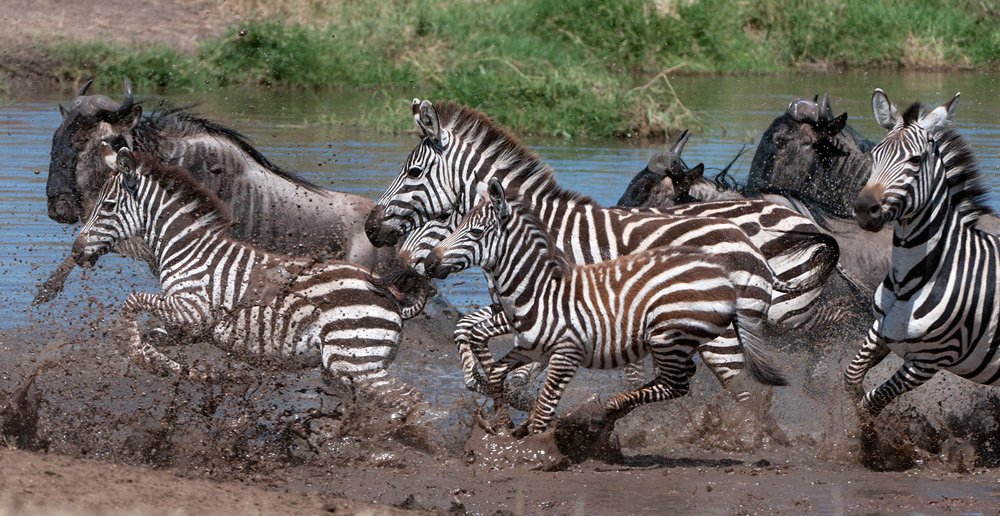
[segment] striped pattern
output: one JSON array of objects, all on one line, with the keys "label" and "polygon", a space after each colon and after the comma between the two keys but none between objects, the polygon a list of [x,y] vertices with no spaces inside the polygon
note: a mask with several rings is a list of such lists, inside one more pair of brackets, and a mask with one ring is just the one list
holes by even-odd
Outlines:
[{"label": "striped pattern", "polygon": [[982,202],[987,191],[967,143],[954,131],[947,128],[955,108],[955,99],[929,112],[915,103],[901,117],[881,90],[876,90],[873,106],[878,122],[890,132],[872,151],[873,163],[872,175],[854,204],[861,227],[874,231],[891,222],[894,226],[892,266],[874,297],[875,320],[863,346],[844,374],[853,395],[861,399],[861,383],[866,373],[892,351],[905,360],[892,377],[862,397],[862,407],[872,418],[896,397],[923,384],[942,369],[983,384],[1000,385],[1000,278],[1000,237],[975,229],[978,218],[989,211]]},{"label": "striped pattern", "polygon": [[[794,297],[806,304],[820,292],[821,284],[836,262],[838,252],[834,238],[819,233],[809,220],[791,210],[762,201],[750,201],[725,208],[711,206],[704,208],[720,218],[709,220],[648,211],[637,213],[602,207],[590,199],[560,188],[537,156],[478,111],[451,103],[431,104],[414,100],[414,116],[425,137],[411,152],[396,179],[379,200],[372,217],[379,218],[379,235],[408,234],[406,244],[411,262],[422,259],[458,221],[471,210],[480,188],[491,178],[498,178],[505,187],[515,187],[574,263],[595,263],[655,247],[687,245],[727,255],[738,270],[755,269],[737,284],[756,290],[756,295],[763,296],[762,284],[767,283],[767,300],[759,299],[759,312],[768,316],[772,293],[781,307],[774,314],[788,314],[780,321],[771,316],[772,322],[792,322],[800,312]],[[704,356],[728,367],[727,379],[742,369],[742,357],[730,331],[712,353]],[[458,340],[464,364],[472,364],[466,342]],[[465,369],[466,384],[475,382],[472,370]],[[721,217],[736,217],[742,227]],[[777,264],[774,281],[768,267]],[[771,283],[782,293],[773,294]],[[680,207],[680,212],[696,208]],[[765,248],[771,255],[760,255]],[[743,300],[754,296],[744,293]]]},{"label": "striped pattern", "polygon": [[503,382],[508,370],[531,361],[548,362],[546,383],[529,420],[530,432],[543,432],[554,415],[560,396],[578,368],[616,368],[639,360],[651,352],[658,376],[640,389],[612,397],[604,406],[600,419],[614,421],[639,405],[684,396],[689,390],[689,378],[694,372],[693,353],[729,329],[736,327],[737,345],[742,348],[755,379],[771,385],[784,385],[784,379],[760,358],[753,324],[742,325],[744,313],[751,319],[760,315],[740,308],[739,292],[724,257],[682,247],[642,252],[603,263],[577,266],[555,244],[546,226],[522,200],[508,202],[498,181],[490,185],[490,199],[477,206],[457,229],[432,252],[427,265],[428,273],[440,277],[475,265],[483,268],[496,286],[502,308],[518,336],[513,350],[494,364],[488,348],[477,342],[473,349],[487,371],[500,423],[508,423]]},{"label": "striped pattern", "polygon": [[122,239],[137,237],[148,243],[153,252],[162,288],[162,294],[131,294],[122,309],[130,325],[130,349],[135,359],[161,373],[175,373],[203,379],[210,375],[187,369],[155,349],[140,337],[137,319],[140,312],[156,315],[172,328],[210,336],[215,344],[227,351],[253,359],[274,359],[303,366],[320,364],[335,377],[359,393],[402,409],[419,401],[419,393],[388,374],[386,368],[397,352],[403,319],[419,313],[428,295],[426,284],[414,271],[404,271],[376,280],[367,268],[346,262],[323,262],[268,253],[228,237],[231,221],[223,203],[182,169],[161,167],[152,156],[139,154],[137,165],[126,148],[116,154],[107,146],[105,152],[116,171],[106,183],[96,209],[75,240],[74,253],[79,264],[92,263]]}]

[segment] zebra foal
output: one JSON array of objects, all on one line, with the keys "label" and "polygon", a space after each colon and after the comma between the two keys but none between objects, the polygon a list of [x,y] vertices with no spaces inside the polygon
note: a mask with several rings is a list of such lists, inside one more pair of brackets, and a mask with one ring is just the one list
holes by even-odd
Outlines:
[{"label": "zebra foal", "polygon": [[578,368],[616,368],[639,360],[650,351],[658,373],[656,378],[639,389],[609,398],[595,418],[600,423],[616,421],[638,405],[675,398],[687,394],[695,367],[693,353],[733,326],[749,372],[759,382],[770,385],[785,385],[784,377],[765,360],[751,327],[739,324],[739,290],[730,278],[724,258],[694,248],[680,247],[640,252],[597,264],[575,265],[568,254],[558,248],[548,230],[515,192],[508,198],[499,180],[490,180],[487,199],[475,207],[452,234],[433,249],[425,265],[429,274],[440,278],[472,266],[480,266],[492,280],[503,312],[517,335],[514,348],[497,363],[483,341],[474,342],[473,350],[486,371],[499,425],[510,425],[503,383],[508,371],[532,361],[548,362],[548,371],[543,390],[528,420],[517,430],[535,433],[546,430],[562,394]]},{"label": "zebra foal", "polygon": [[[863,421],[870,423],[894,398],[919,386],[944,369],[981,384],[1000,385],[1000,239],[975,227],[977,220],[992,211],[982,202],[988,190],[967,144],[959,134],[948,127],[959,96],[929,112],[916,102],[901,115],[879,88],[872,98],[874,117],[889,134],[872,149],[873,165],[870,178],[855,202],[856,217],[862,228],[875,232],[892,222],[894,230],[890,269],[874,295],[875,318],[863,346],[844,373],[850,393],[861,401]],[[868,371],[892,351],[903,358],[903,363],[892,377],[865,395],[861,383]]]},{"label": "zebra foal", "polygon": [[227,233],[232,221],[224,204],[182,168],[160,166],[153,155],[134,154],[126,147],[117,152],[105,143],[101,151],[111,171],[93,212],[74,242],[73,255],[80,266],[90,265],[120,241],[135,237],[143,240],[151,247],[163,292],[159,294],[132,293],[121,308],[128,325],[131,359],[161,374],[180,374],[196,379],[207,379],[215,375],[190,369],[169,358],[140,336],[138,317],[144,313],[159,317],[169,328],[210,336],[214,344],[235,354],[293,362],[304,367],[319,364],[359,395],[365,395],[404,411],[420,400],[420,393],[387,373],[386,368],[396,355],[403,321],[421,311],[429,293],[426,283],[415,271],[404,270],[376,280],[367,268],[347,262],[323,262],[268,253],[233,239]]}]

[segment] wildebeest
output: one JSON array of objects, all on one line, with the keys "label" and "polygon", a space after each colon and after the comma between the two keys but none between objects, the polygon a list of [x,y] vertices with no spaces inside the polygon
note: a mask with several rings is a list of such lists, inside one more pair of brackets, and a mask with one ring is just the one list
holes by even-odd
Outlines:
[{"label": "wildebeest", "polygon": [[[814,221],[822,229],[836,238],[841,249],[838,270],[861,295],[867,311],[867,304],[889,267],[892,232],[889,228],[873,233],[861,231],[854,218],[853,205],[870,172],[870,159],[867,153],[875,143],[861,136],[846,123],[847,113],[833,118],[827,96],[820,100],[794,99],[784,113],[774,121],[765,133],[754,157],[747,185],[740,185],[728,175],[732,162],[713,181],[703,177],[704,169],[701,163],[690,169],[680,155],[689,137],[685,131],[670,148],[651,157],[647,166],[636,175],[619,201],[619,207],[668,207],[687,202],[724,200],[757,197],[788,206]],[[978,228],[994,233],[1000,230],[1000,220],[991,214],[979,219]]]},{"label": "wildebeest", "polygon": [[[164,109],[143,117],[142,105],[134,101],[130,83],[126,80],[124,100],[120,104],[103,95],[87,95],[91,80],[84,84],[68,109],[60,106],[64,121],[54,133],[47,188],[49,218],[61,223],[73,223],[89,214],[106,177],[99,150],[101,142],[107,142],[116,150],[126,146],[155,155],[163,166],[182,166],[229,206],[236,221],[230,232],[234,238],[278,253],[348,260],[379,271],[397,262],[394,248],[375,249],[363,232],[364,221],[373,206],[373,201],[355,195],[324,189],[274,164],[253,147],[245,136],[234,130],[195,115],[185,108]],[[73,265],[73,257],[68,257],[44,285],[35,299],[36,303],[50,300],[59,292]],[[117,247],[118,252],[148,261],[150,254],[143,244],[132,241]]]},{"label": "wildebeest", "polygon": [[834,118],[827,94],[821,100],[795,99],[788,106],[785,113],[775,119],[764,133],[755,152],[744,192],[751,196],[758,196],[776,187],[792,190],[824,202],[840,213],[852,214],[853,201],[864,184],[870,167],[870,159],[867,153],[874,146],[874,142],[863,137],[847,124],[847,112]]},{"label": "wildebeest", "polygon": [[[855,303],[865,306],[882,279],[889,262],[889,251],[891,244],[891,231],[886,230],[874,234],[860,231],[851,213],[843,213],[831,205],[790,188],[767,187],[760,196],[766,200],[787,206],[809,218],[820,228],[837,239],[841,251],[838,263],[838,273],[845,278],[857,297]],[[684,148],[675,144],[665,151],[655,154],[644,169],[636,175],[619,201],[619,206],[637,208],[665,208],[692,202],[746,199],[745,188],[729,176],[729,165],[712,179],[705,178],[703,163],[688,169],[677,151]],[[686,141],[686,136],[682,135],[678,142]],[[667,164],[671,165],[669,169],[663,168]]]}]

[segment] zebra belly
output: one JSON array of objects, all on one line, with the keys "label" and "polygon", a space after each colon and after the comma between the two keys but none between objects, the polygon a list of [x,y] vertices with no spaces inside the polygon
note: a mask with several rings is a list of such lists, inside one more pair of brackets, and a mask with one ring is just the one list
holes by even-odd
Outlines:
[{"label": "zebra belly", "polygon": [[214,326],[213,335],[216,345],[223,349],[253,362],[280,362],[284,369],[314,367],[320,364],[320,349],[316,333],[310,331],[310,320],[314,318],[315,307],[307,305],[290,310],[288,306],[252,306],[233,310],[230,314]]}]

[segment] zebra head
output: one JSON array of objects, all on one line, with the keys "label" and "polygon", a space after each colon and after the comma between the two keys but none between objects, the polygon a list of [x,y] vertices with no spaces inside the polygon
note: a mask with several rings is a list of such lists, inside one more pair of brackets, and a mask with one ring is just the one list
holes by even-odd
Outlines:
[{"label": "zebra head", "polygon": [[441,279],[449,275],[474,266],[478,266],[487,271],[493,270],[497,263],[501,242],[510,230],[509,226],[512,210],[505,196],[504,189],[499,180],[493,177],[487,187],[488,199],[481,202],[466,215],[453,233],[446,238],[431,251],[425,262],[426,274]]},{"label": "zebra head", "polygon": [[136,219],[136,214],[140,213],[136,196],[136,181],[138,176],[135,159],[131,151],[126,147],[116,152],[107,142],[101,144],[101,151],[104,161],[110,169],[110,173],[102,188],[90,217],[79,233],[75,240],[72,253],[77,264],[86,267],[92,266],[102,255],[107,253],[115,244],[137,235],[140,225]]},{"label": "zebra head", "polygon": [[425,274],[425,262],[432,250],[446,238],[453,233],[463,218],[459,212],[454,212],[445,219],[438,219],[430,220],[416,230],[409,233],[400,248],[399,253],[400,260],[422,274]]},{"label": "zebra head", "polygon": [[870,177],[855,202],[855,214],[860,226],[868,231],[879,231],[886,223],[897,220],[905,220],[919,212],[938,183],[933,176],[942,168],[936,165],[937,136],[949,125],[957,104],[958,94],[950,101],[927,113],[919,103],[914,103],[901,116],[881,89],[876,89],[872,99],[873,112],[877,122],[889,132],[885,138],[872,149],[871,154],[873,163]]},{"label": "zebra head", "polygon": [[374,246],[394,245],[401,237],[430,220],[447,216],[454,210],[458,197],[458,191],[446,157],[453,140],[451,132],[442,126],[437,111],[431,102],[414,99],[412,103],[413,117],[422,134],[420,143],[411,151],[404,162],[398,175],[378,201],[366,221],[365,231]]}]

